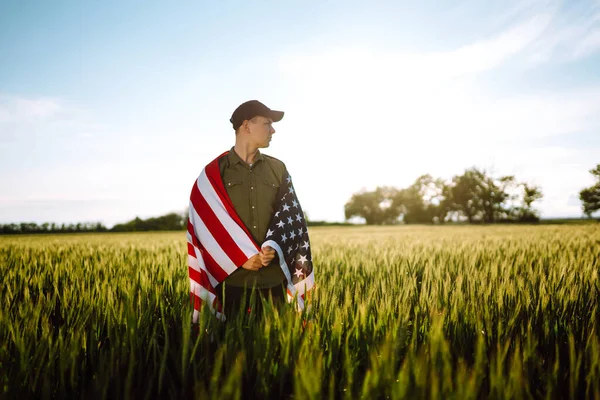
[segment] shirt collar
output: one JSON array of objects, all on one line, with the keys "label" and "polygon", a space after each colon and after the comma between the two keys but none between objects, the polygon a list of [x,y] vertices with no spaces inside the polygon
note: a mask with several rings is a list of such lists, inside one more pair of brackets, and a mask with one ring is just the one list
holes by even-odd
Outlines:
[{"label": "shirt collar", "polygon": [[[234,150],[233,146],[228,153],[228,158],[230,165],[235,165],[236,163],[240,163],[244,165],[247,165],[239,156]],[[258,149],[254,159],[254,163],[252,164],[256,164],[259,160],[260,161],[264,160],[264,156],[262,154]]]}]

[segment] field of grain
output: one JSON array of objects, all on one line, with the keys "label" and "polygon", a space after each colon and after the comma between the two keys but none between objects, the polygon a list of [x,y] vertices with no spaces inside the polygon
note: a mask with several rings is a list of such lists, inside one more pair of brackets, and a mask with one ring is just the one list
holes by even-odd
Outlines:
[{"label": "field of grain", "polygon": [[600,224],[569,226],[499,226],[310,228],[317,287],[310,312],[300,316],[290,307],[275,309],[257,321],[252,315],[222,324],[205,312],[197,329],[191,328],[185,233],[96,234],[0,237],[0,397],[5,398],[292,398],[296,399],[325,398],[427,398],[462,399],[485,398],[600,398]]}]

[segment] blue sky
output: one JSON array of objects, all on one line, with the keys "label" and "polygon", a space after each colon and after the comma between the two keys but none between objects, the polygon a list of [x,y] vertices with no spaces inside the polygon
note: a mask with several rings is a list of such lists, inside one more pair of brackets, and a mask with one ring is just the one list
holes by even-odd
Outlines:
[{"label": "blue sky", "polygon": [[343,206],[353,192],[381,185],[407,186],[424,173],[447,179],[473,165],[500,174],[515,174],[517,179],[540,185],[546,197],[536,205],[544,217],[581,216],[578,190],[593,183],[589,170],[600,161],[600,2],[510,1],[415,2],[289,1],[282,2],[200,1],[162,2],[120,1],[2,1],[0,10],[0,222],[43,221],[67,222],[100,221],[110,226],[139,216],[143,218],[185,209],[191,186],[203,166],[235,142],[228,120],[233,109],[244,100],[257,99],[286,112],[269,149],[263,151],[284,161],[293,177],[303,206],[311,219],[343,220]]}]

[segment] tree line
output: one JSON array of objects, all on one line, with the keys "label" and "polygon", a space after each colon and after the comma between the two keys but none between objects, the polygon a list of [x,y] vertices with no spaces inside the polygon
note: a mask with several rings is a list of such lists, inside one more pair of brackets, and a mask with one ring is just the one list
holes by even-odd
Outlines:
[{"label": "tree line", "polygon": [[66,224],[46,223],[40,224],[32,223],[8,224],[0,225],[0,234],[44,234],[94,232],[125,232],[148,231],[181,230],[186,229],[187,219],[187,214],[170,213],[163,216],[144,219],[138,217],[128,222],[116,225],[109,229],[99,222],[89,223]]},{"label": "tree line", "polygon": [[[539,222],[539,212],[533,208],[533,203],[543,198],[543,192],[539,186],[517,181],[513,175],[495,177],[484,170],[472,167],[446,181],[440,178],[433,178],[429,173],[418,177],[413,184],[405,188],[398,188],[390,186],[380,186],[372,191],[363,190],[354,194],[344,206],[346,220],[357,217],[363,219],[369,225],[408,223],[441,223],[464,221],[470,223],[524,222]],[[596,168],[590,171],[597,181],[595,185],[580,192],[584,212],[589,218],[594,211],[600,210],[600,163]]]},{"label": "tree line", "polygon": [[[188,213],[187,210],[182,213],[171,213],[158,217],[154,217],[146,219],[142,219],[138,217],[128,222],[116,225],[109,229],[100,223],[88,223],[66,224],[46,223],[40,224],[32,223],[8,224],[0,225],[0,234],[45,234],[91,232],[130,232],[153,231],[168,231],[183,230],[187,229],[187,223]],[[306,220],[309,226],[337,226],[352,225],[348,223]]]},{"label": "tree line", "polygon": [[[461,175],[457,175],[448,181],[433,177],[428,174],[418,177],[414,183],[406,188],[401,189],[389,186],[381,186],[372,191],[361,191],[352,195],[351,199],[344,206],[346,220],[356,217],[363,218],[367,224],[426,223],[442,223],[461,220],[471,223],[519,222],[539,222],[539,212],[533,208],[533,203],[541,199],[543,195],[540,187],[517,181],[514,176],[493,177],[484,170],[469,168]],[[0,234],[15,234],[101,232],[119,232],[185,230],[187,225],[187,210],[182,213],[170,213],[162,216],[145,219],[136,218],[128,222],[116,225],[110,229],[98,222],[62,224],[50,223],[22,223],[0,224]],[[588,217],[600,210],[600,163],[590,171],[596,181],[593,185],[580,191],[579,197],[582,202],[582,211]],[[311,220],[306,216],[308,226],[345,225],[351,224]]]}]

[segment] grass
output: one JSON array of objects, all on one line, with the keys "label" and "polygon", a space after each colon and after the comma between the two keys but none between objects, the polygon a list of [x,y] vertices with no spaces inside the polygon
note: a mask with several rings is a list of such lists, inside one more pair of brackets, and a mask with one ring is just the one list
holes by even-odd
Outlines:
[{"label": "grass", "polygon": [[600,225],[408,227],[310,227],[317,285],[310,312],[298,316],[290,307],[268,311],[267,317],[242,316],[223,325],[204,311],[197,329],[192,329],[185,238],[182,233],[97,234],[0,237],[0,396],[4,398],[244,398],[441,398],[600,398]]}]

